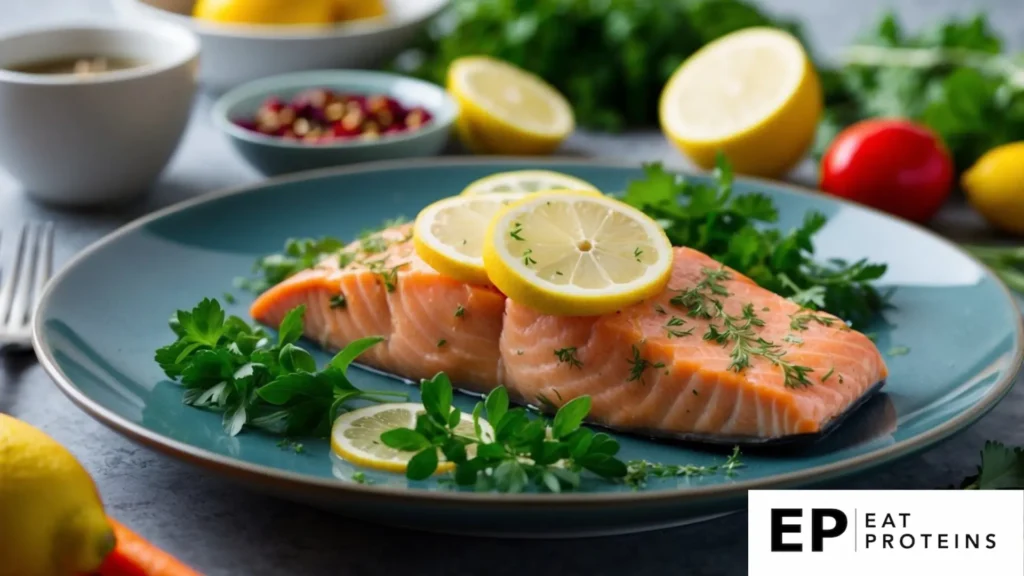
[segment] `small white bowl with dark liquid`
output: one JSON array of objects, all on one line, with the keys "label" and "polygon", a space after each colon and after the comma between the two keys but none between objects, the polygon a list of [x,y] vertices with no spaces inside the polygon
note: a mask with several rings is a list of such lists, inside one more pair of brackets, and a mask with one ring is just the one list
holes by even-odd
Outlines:
[{"label": "small white bowl with dark liquid", "polygon": [[0,168],[10,174],[29,195],[43,202],[68,206],[91,206],[122,202],[141,195],[151,187],[173,155],[187,124],[196,87],[196,74],[199,51],[199,39],[188,30],[170,24],[150,23],[144,27],[127,25],[88,25],[30,30],[0,38]]}]

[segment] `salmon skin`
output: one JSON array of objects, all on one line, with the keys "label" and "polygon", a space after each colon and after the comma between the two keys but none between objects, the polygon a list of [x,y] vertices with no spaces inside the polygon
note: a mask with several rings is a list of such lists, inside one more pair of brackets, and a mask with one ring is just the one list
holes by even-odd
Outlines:
[{"label": "salmon skin", "polygon": [[592,398],[589,422],[617,430],[662,438],[726,444],[751,444],[821,438],[883,385],[888,370],[875,343],[834,316],[804,309],[695,250],[675,247],[672,277],[662,294],[609,315],[593,317],[547,316],[510,300],[492,287],[465,284],[440,275],[414,254],[408,225],[385,230],[371,254],[353,243],[342,258],[333,256],[269,289],[253,302],[251,314],[256,321],[276,328],[290,309],[306,304],[306,337],[333,351],[366,336],[383,336],[385,341],[366,352],[358,362],[394,376],[418,382],[443,370],[460,389],[482,394],[504,385],[514,401],[550,411],[583,394]]}]

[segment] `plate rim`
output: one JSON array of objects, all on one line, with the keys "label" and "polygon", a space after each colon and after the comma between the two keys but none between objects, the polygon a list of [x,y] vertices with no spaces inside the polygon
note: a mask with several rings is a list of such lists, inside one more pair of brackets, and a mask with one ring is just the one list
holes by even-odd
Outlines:
[{"label": "plate rim", "polygon": [[[57,365],[48,341],[42,338],[42,317],[56,287],[74,269],[111,242],[154,221],[211,201],[281,185],[351,174],[397,170],[529,163],[541,165],[641,169],[643,162],[557,156],[541,158],[518,156],[490,156],[385,160],[305,171],[276,177],[202,194],[170,205],[130,221],[98,239],[77,253],[49,280],[32,315],[32,344],[41,365],[63,394],[88,415],[117,433],[156,451],[227,476],[241,476],[260,485],[271,484],[284,491],[316,489],[317,493],[403,500],[424,504],[485,504],[502,508],[544,507],[578,508],[596,506],[672,503],[737,498],[748,491],[817,484],[844,474],[862,473],[933,445],[970,426],[996,406],[1013,387],[1024,361],[1024,317],[1011,291],[988,266],[953,242],[926,227],[844,199],[828,196],[830,201],[899,222],[951,248],[978,265],[995,282],[1015,312],[1017,345],[1011,366],[986,397],[956,417],[904,441],[844,460],[762,478],[705,486],[649,491],[571,492],[554,495],[534,493],[507,494],[425,490],[347,483],[334,479],[320,478],[222,455],[167,437],[121,417],[84,394]],[[782,190],[800,196],[823,197],[819,191],[793,183],[738,175],[735,180]],[[708,176],[709,172],[686,167],[665,166],[667,170],[684,175]]]}]

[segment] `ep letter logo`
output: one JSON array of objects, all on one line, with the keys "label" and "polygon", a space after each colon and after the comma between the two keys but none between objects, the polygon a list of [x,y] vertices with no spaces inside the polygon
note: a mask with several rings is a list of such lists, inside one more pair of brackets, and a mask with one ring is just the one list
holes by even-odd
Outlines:
[{"label": "ep letter logo", "polygon": [[[804,545],[801,537],[785,536],[789,534],[802,534],[804,521],[804,510],[799,508],[771,508],[771,552],[804,552]],[[845,533],[849,523],[846,514],[840,510],[832,508],[812,508],[809,515],[810,521],[810,551],[815,552],[823,552],[825,539],[836,538]]]}]

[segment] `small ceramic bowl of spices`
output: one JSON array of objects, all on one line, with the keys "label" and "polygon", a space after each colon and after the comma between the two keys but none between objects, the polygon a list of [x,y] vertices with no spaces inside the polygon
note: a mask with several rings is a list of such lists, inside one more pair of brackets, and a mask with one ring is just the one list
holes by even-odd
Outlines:
[{"label": "small ceramic bowl of spices", "polygon": [[227,135],[236,149],[254,168],[267,175],[273,175],[371,161],[436,155],[444,149],[457,113],[457,105],[444,89],[431,83],[394,74],[357,70],[303,72],[276,76],[248,83],[225,94],[213,105],[214,124]]}]

